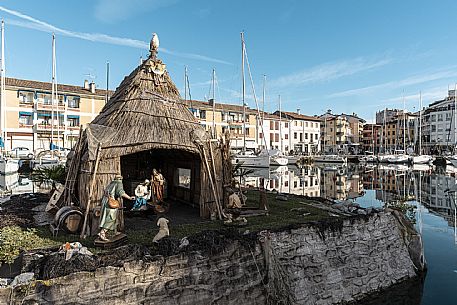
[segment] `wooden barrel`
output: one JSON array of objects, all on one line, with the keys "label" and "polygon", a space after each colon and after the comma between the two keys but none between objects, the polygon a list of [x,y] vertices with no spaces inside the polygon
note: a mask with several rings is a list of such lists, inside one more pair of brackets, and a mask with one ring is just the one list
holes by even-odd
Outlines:
[{"label": "wooden barrel", "polygon": [[55,216],[54,222],[59,230],[62,230],[70,234],[76,234],[81,228],[83,220],[83,213],[75,208],[73,207],[66,206],[59,209]]}]

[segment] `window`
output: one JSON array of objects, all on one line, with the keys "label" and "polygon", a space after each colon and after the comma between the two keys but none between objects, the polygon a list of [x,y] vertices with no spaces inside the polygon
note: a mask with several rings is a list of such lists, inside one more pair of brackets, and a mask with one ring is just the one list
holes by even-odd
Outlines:
[{"label": "window", "polygon": [[79,124],[80,120],[79,116],[68,116],[67,118],[68,126],[71,127],[77,127],[81,124]]},{"label": "window", "polygon": [[294,121],[294,126],[297,126],[297,121]]},{"label": "window", "polygon": [[302,142],[303,140],[303,133],[300,133],[299,136],[299,141]]},{"label": "window", "polygon": [[289,123],[288,125],[287,121],[284,126],[286,127],[284,128],[288,128]]},{"label": "window", "polygon": [[80,97],[76,96],[67,96],[67,104],[69,108],[80,108]]},{"label": "window", "polygon": [[20,103],[24,103],[29,104],[33,103],[34,96],[33,92],[19,91],[18,94],[19,99]]},{"label": "window", "polygon": [[200,118],[202,119],[206,119],[206,110],[200,110]]},{"label": "window", "polygon": [[275,134],[275,142],[279,142],[279,134]]},{"label": "window", "polygon": [[279,130],[279,122],[275,122],[275,130]]},{"label": "window", "polygon": [[285,181],[284,184],[285,187],[288,187],[288,181]]},{"label": "window", "polygon": [[308,139],[308,133],[305,133],[305,139]]},{"label": "window", "polygon": [[315,134],[315,138],[317,141],[318,137],[318,134]]},{"label": "window", "polygon": [[248,135],[250,134],[250,129],[248,128],[245,129],[245,134]]},{"label": "window", "polygon": [[436,115],[434,114],[432,115],[431,116],[431,121],[434,121],[432,122],[436,121]]},{"label": "window", "polygon": [[285,134],[285,139],[287,140],[289,135],[287,134]]},{"label": "window", "polygon": [[[308,127],[308,122],[305,122],[305,127]],[[311,122],[311,124],[312,124],[312,123]],[[312,127],[312,126],[311,125],[311,127]]]},{"label": "window", "polygon": [[436,125],[431,125],[431,128],[432,132],[436,132]]},{"label": "window", "polygon": [[294,132],[294,139],[297,139],[297,132]]},{"label": "window", "polygon": [[33,125],[33,117],[32,113],[24,112],[20,112],[19,115],[19,124],[20,126],[25,125]]},{"label": "window", "polygon": [[262,139],[263,137],[263,133],[259,133],[259,138]]},{"label": "window", "polygon": [[178,168],[176,169],[175,178],[178,186],[181,187],[185,188],[190,189],[191,179],[191,171],[190,169],[182,168]]},{"label": "window", "polygon": [[443,114],[438,114],[438,121],[443,121]]},{"label": "window", "polygon": [[270,130],[274,130],[274,122],[272,121],[270,121]]}]

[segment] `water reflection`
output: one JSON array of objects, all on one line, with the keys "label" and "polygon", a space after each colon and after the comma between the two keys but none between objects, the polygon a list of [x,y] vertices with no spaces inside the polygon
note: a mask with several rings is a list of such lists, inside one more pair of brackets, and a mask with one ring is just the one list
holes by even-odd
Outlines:
[{"label": "water reflection", "polygon": [[263,182],[266,190],[309,196],[319,196],[338,201],[353,201],[364,207],[377,206],[383,206],[397,202],[408,202],[416,207],[416,228],[422,233],[425,249],[425,255],[428,265],[428,272],[424,283],[416,281],[390,289],[389,292],[361,304],[421,304],[425,305],[440,304],[456,304],[454,297],[454,291],[457,286],[457,211],[456,207],[457,191],[456,177],[457,168],[451,167],[433,167],[426,165],[407,166],[403,165],[373,165],[351,164],[347,166],[331,164],[319,164],[319,166],[292,166],[266,169],[252,173],[241,182],[247,186],[257,187]]}]

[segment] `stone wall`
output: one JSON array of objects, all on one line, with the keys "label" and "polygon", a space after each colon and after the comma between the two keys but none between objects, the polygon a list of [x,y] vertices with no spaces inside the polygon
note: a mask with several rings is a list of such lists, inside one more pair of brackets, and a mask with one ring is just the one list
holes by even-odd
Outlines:
[{"label": "stone wall", "polygon": [[410,257],[398,220],[389,212],[381,212],[362,219],[345,220],[342,226],[333,231],[321,229],[317,226],[308,226],[280,232],[262,232],[259,236],[260,243],[246,248],[233,243],[224,252],[212,257],[204,257],[197,253],[177,255],[165,258],[161,257],[152,262],[128,262],[122,267],[111,267],[101,268],[94,272],[81,272],[46,281],[33,281],[29,284],[12,287],[0,288],[0,304],[158,304],[162,305],[213,304],[277,304],[280,299],[286,304],[330,304],[360,299],[368,293],[386,288],[393,284],[415,276],[415,267]]}]

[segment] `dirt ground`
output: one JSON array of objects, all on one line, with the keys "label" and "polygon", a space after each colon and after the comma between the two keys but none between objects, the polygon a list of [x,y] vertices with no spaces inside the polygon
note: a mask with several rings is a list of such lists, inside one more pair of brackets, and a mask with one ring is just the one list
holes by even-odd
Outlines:
[{"label": "dirt ground", "polygon": [[23,227],[32,227],[36,226],[36,215],[41,214],[42,206],[49,201],[49,195],[41,193],[26,193],[28,194],[13,195],[6,201],[2,204],[0,204],[0,228],[7,226],[13,226],[15,225]]}]

